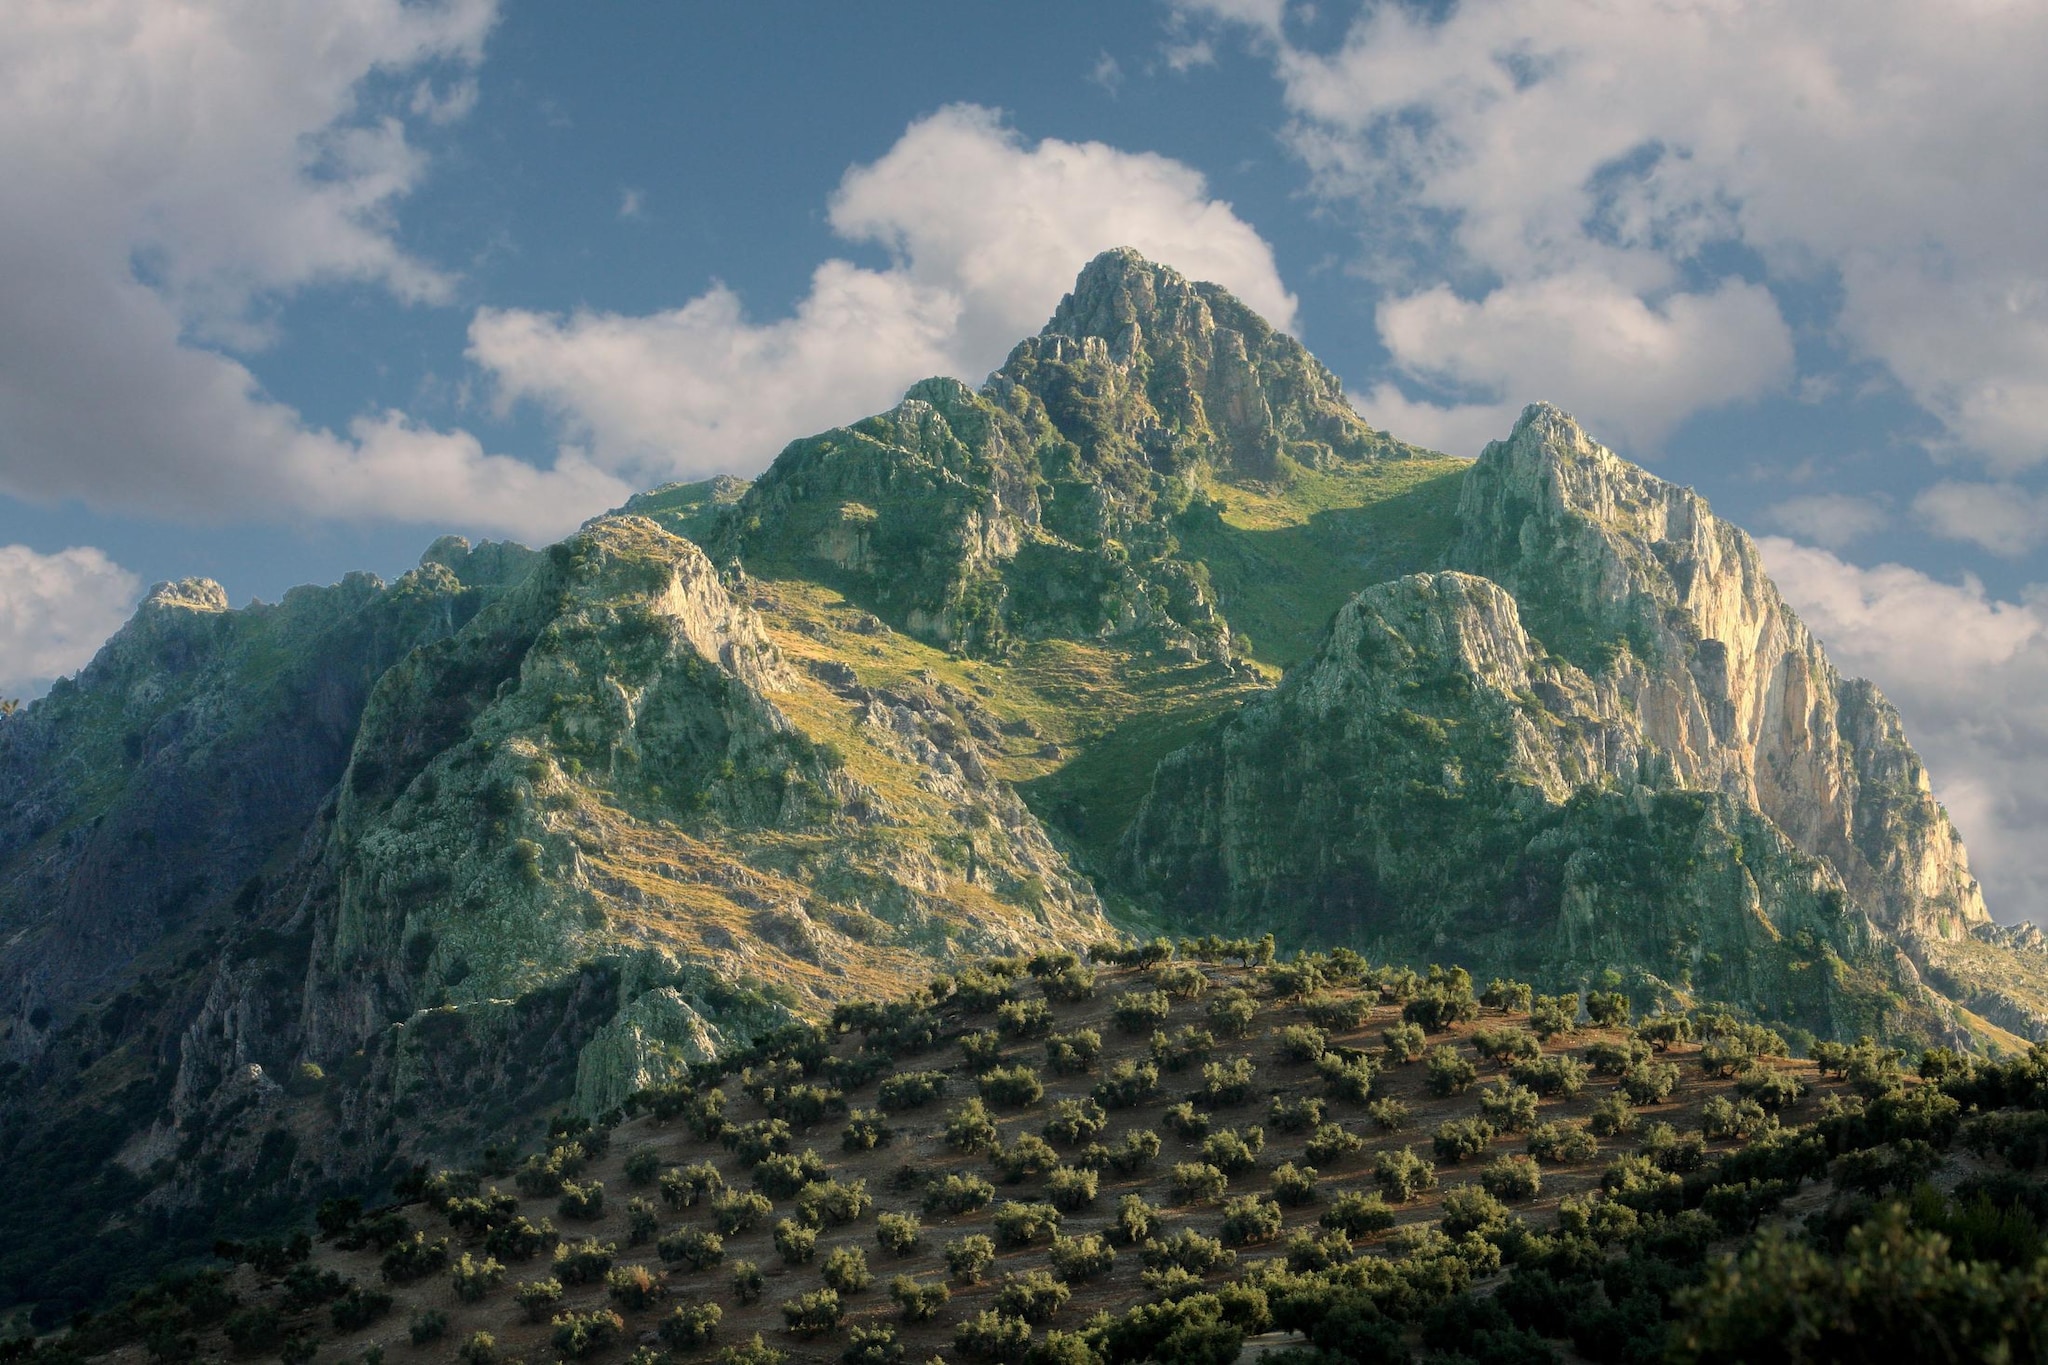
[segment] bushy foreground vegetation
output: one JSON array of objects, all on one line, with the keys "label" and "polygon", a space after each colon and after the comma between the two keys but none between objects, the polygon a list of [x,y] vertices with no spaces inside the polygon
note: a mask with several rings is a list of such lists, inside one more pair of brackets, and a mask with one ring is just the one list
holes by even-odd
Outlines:
[{"label": "bushy foreground vegetation", "polygon": [[1873,1043],[1819,1045],[1800,1063],[1771,1030],[1718,1011],[1634,1017],[1626,995],[1537,996],[1522,984],[1374,966],[1346,950],[1276,962],[1270,940],[1156,944],[978,963],[898,1001],[842,1006],[827,1024],[792,1026],[596,1122],[560,1116],[541,1150],[408,1177],[383,1208],[330,1199],[291,1241],[217,1247],[224,1263],[172,1278],[58,1337],[6,1345],[12,1359],[78,1360],[133,1343],[154,1359],[563,1361],[715,1358],[722,1365],[775,1365],[787,1355],[865,1365],[937,1360],[1016,1365],[1232,1365],[1249,1335],[1284,1333],[1276,1365],[1386,1362],[2032,1360],[2048,1356],[2048,1046],[1990,1062],[1934,1048],[1915,1060]]}]

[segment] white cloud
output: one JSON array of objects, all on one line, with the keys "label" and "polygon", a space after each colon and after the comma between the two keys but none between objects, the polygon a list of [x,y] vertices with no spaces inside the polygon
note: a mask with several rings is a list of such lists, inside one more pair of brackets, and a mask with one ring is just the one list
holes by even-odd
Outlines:
[{"label": "white cloud", "polygon": [[810,291],[789,317],[750,321],[733,292],[719,285],[681,307],[649,315],[484,310],[470,328],[470,356],[495,376],[506,401],[534,400],[552,411],[595,466],[641,482],[757,470],[788,440],[886,408],[916,379],[945,372],[977,382],[1017,340],[1041,327],[1082,266],[1101,250],[1127,245],[1192,277],[1222,283],[1281,327],[1292,324],[1295,308],[1264,240],[1185,165],[1164,157],[1051,139],[1029,145],[991,110],[959,104],[918,121],[876,162],[849,170],[830,203],[830,222],[843,239],[886,246],[894,263],[881,271],[829,260],[814,272]]},{"label": "white cloud", "polygon": [[1843,671],[1875,679],[1901,712],[1941,797],[1962,831],[1994,915],[2007,922],[2028,918],[2048,922],[2048,843],[2039,836],[2048,821],[2048,621],[2048,602],[2032,593],[2021,603],[1995,601],[1973,577],[1953,586],[1896,563],[1863,569],[1824,551],[1770,537],[1759,542],[1773,578]]},{"label": "white cloud", "polygon": [[1887,527],[1892,515],[1883,499],[1839,492],[1798,496],[1781,501],[1768,509],[1766,515],[1769,522],[1793,535],[1832,549],[1838,549]]},{"label": "white cloud", "polygon": [[1766,290],[1734,281],[1705,294],[1679,293],[1651,304],[1597,272],[1573,272],[1507,285],[1472,303],[1443,286],[1383,303],[1378,311],[1379,333],[1403,370],[1425,379],[1483,391],[1481,410],[1490,418],[1530,397],[1583,404],[1610,438],[1627,445],[1653,446],[1679,421],[1700,407],[1741,399],[1782,385],[1792,372],[1792,339]]},{"label": "white cloud", "polygon": [[1113,97],[1119,92],[1124,80],[1124,74],[1120,62],[1106,50],[1102,50],[1099,54],[1089,74],[1089,81]]},{"label": "white cloud", "polygon": [[16,699],[41,694],[55,678],[72,672],[88,661],[101,642],[123,622],[138,598],[140,580],[93,547],[74,547],[47,555],[18,544],[0,547],[0,695]]},{"label": "white cloud", "polygon": [[[312,6],[220,5],[188,0],[32,0],[10,7],[0,57],[0,275],[10,282],[0,333],[0,491],[33,499],[79,498],[97,507],[194,518],[280,514],[448,522],[538,536],[564,529],[624,489],[573,455],[549,471],[485,453],[468,434],[427,431],[395,417],[368,414],[341,433],[320,429],[268,396],[234,353],[266,345],[276,302],[309,285],[366,282],[411,302],[446,301],[451,280],[397,245],[390,215],[425,170],[403,118],[457,118],[475,102],[473,72],[495,13],[494,0],[339,0]],[[365,105],[367,79],[412,73],[421,79],[385,106]]]},{"label": "white cloud", "polygon": [[[1363,215],[1376,270],[1395,294],[1424,293],[1447,278],[1481,311],[1560,281],[1602,279],[1585,331],[1607,327],[1606,297],[1631,294],[1654,312],[1673,289],[1712,298],[1737,260],[1770,282],[1840,299],[1826,325],[1853,350],[1879,361],[1948,431],[1953,444],[2009,469],[2048,458],[2048,240],[2048,142],[2027,133],[2048,121],[2048,8],[1986,1],[1934,7],[1908,0],[1822,0],[1795,6],[1759,0],[1678,0],[1629,8],[1598,0],[1470,0],[1447,8],[1368,4],[1334,52],[1289,46],[1268,4],[1246,17],[1256,50],[1270,53],[1297,121],[1293,138],[1323,194],[1351,202]],[[1760,294],[1742,317],[1669,337],[1672,347],[1708,358],[1697,392],[1676,375],[1663,405],[1671,417],[1740,398],[1712,361],[1768,320]],[[1623,385],[1579,373],[1552,397],[1606,429]],[[1213,0],[1180,0],[1175,34],[1236,8]],[[1540,365],[1541,330],[1523,337],[1524,360],[1499,366],[1512,381]],[[1434,357],[1388,337],[1396,362],[1424,368]],[[1783,380],[1775,367],[1747,371],[1752,394]]]},{"label": "white cloud", "polygon": [[2048,499],[2008,483],[1995,484],[1946,481],[1931,486],[1915,497],[1914,510],[1933,531],[1948,538],[1973,542],[1996,554],[2016,558],[2027,553],[2048,536]]}]

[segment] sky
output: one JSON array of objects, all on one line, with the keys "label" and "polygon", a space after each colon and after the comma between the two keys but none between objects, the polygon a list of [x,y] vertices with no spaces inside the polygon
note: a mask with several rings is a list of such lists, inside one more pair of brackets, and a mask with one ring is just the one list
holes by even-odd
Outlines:
[{"label": "sky", "polygon": [[1760,539],[1774,578],[1846,672],[1874,678],[1901,708],[2002,921],[2048,916],[2048,492],[2048,8],[1987,0],[1337,2],[1294,0],[1134,0],[1127,4],[540,3],[536,0],[13,0],[0,8],[0,695],[33,696],[86,661],[153,581],[207,575],[240,603],[363,568],[393,577],[442,532],[546,542],[645,486],[763,468],[786,441],[888,407],[914,379],[941,372],[977,381],[1044,320],[1088,257],[1119,244],[1234,290],[1326,360],[1369,421],[1415,443],[1473,456],[1536,398],[1565,406],[1608,446],[1702,493]]}]

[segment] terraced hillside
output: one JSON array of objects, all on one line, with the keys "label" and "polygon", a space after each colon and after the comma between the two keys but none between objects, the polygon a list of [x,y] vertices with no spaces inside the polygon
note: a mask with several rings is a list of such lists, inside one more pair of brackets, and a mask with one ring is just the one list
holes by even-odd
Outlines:
[{"label": "terraced hillside", "polygon": [[1977,1347],[2037,1341],[2045,1309],[2031,1294],[2048,1194],[2027,1171],[2042,1157],[2048,1052],[1985,1069],[1937,1049],[1906,1077],[1895,1053],[1866,1043],[1791,1062],[1768,1032],[1723,1016],[1631,1018],[1620,994],[1544,998],[1508,981],[1475,993],[1463,971],[1373,968],[1345,953],[1272,964],[1270,942],[1097,951],[1124,966],[1086,966],[1070,955],[979,963],[893,1004],[843,1006],[830,1028],[794,1030],[592,1124],[564,1115],[543,1152],[489,1151],[471,1169],[414,1173],[392,1206],[324,1205],[317,1242],[226,1248],[241,1268],[189,1277],[37,1350],[37,1357],[131,1355],[137,1333],[155,1354],[359,1355],[367,1359],[824,1361],[987,1360],[1057,1365],[1232,1361],[1244,1344],[1321,1352],[1309,1360],[1546,1360],[1774,1359],[1776,1318],[1795,1309],[1822,1346],[1910,1308],[1896,1283],[1856,1282],[1833,1304],[1798,1301],[1889,1256],[1957,1256],[1911,1273],[1967,1278],[1977,1303],[1921,1331]]}]

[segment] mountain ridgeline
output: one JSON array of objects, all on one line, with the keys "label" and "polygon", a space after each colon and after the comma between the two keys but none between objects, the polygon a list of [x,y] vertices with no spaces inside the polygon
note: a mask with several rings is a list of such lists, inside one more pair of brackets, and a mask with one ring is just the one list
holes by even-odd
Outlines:
[{"label": "mountain ridgeline", "polygon": [[794,443],[752,484],[726,479],[650,491],[545,551],[444,539],[395,584],[360,576],[236,611],[205,581],[160,586],[88,668],[0,726],[0,1141],[19,1173],[70,1172],[64,1207],[25,1200],[6,1216],[51,1232],[0,1257],[1,1294],[55,1315],[92,1297],[144,1247],[168,1256],[318,1193],[364,1188],[400,1166],[527,1138],[552,1108],[596,1113],[784,1020],[908,988],[962,955],[1066,949],[1124,932],[1276,934],[1283,947],[1351,945],[1382,961],[1455,960],[1559,989],[1618,986],[1646,1008],[1716,1002],[1814,1036],[2001,1045],[2048,1035],[2048,955],[1997,932],[1897,715],[1870,683],[1841,678],[1771,584],[1752,543],[1696,497],[1616,458],[1558,410],[1538,404],[1474,463],[1408,447],[1359,419],[1328,369],[1233,298],[1124,251],[1091,262],[1049,323],[979,388],[932,378],[887,413]]}]

